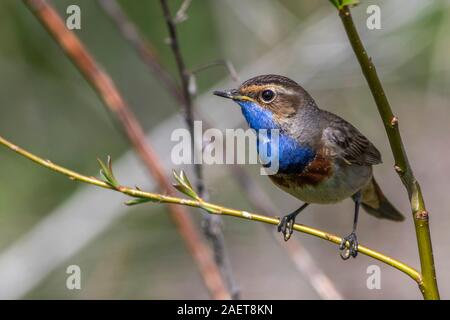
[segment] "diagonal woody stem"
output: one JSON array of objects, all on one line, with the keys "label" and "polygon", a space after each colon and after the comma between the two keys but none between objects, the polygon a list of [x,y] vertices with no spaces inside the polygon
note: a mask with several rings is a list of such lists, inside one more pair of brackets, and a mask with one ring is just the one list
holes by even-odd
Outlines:
[{"label": "diagonal woody stem", "polygon": [[395,161],[395,170],[399,175],[402,182],[406,188],[411,205],[412,214],[414,222],[419,252],[423,282],[420,289],[425,299],[440,299],[439,294],[436,277],[429,224],[429,214],[426,208],[420,186],[414,175],[407,156],[402,140],[399,129],[399,123],[398,119],[393,113],[372,60],[368,55],[363,45],[353,21],[349,6],[344,6],[339,9],[339,14],[351,45],[363,72],[373,96],[384,125],[389,141]]}]

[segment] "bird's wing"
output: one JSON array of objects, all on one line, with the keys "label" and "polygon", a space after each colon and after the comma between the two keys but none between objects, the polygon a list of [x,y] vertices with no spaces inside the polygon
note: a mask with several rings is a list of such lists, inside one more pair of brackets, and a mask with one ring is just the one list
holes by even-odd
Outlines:
[{"label": "bird's wing", "polygon": [[324,129],[322,139],[324,145],[329,151],[330,155],[344,160],[347,164],[364,165],[374,165],[382,162],[380,153],[373,144],[354,127],[344,120],[339,118],[334,121],[331,125]]}]

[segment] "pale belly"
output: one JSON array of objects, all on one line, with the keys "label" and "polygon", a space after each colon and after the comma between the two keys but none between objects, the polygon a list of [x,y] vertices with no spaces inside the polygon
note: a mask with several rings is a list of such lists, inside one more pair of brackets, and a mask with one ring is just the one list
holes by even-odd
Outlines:
[{"label": "pale belly", "polygon": [[[309,184],[300,185],[292,181],[288,183],[279,184],[275,181],[273,181],[276,185],[286,192],[307,203],[327,204],[339,202],[353,195],[364,187],[372,178],[372,166],[343,166],[335,165],[333,168],[333,173],[330,177],[315,185],[307,185]],[[284,178],[289,182],[289,177],[285,176]]]}]

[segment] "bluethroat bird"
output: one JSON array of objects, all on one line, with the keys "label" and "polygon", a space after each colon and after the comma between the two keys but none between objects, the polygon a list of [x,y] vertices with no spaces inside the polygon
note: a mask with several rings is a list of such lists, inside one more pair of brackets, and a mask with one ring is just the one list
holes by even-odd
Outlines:
[{"label": "bluethroat bird", "polygon": [[269,177],[279,188],[304,202],[301,207],[280,219],[278,229],[287,241],[292,234],[296,216],[311,203],[322,204],[335,203],[351,197],[355,204],[353,226],[352,232],[343,239],[339,247],[342,259],[357,256],[358,246],[356,231],[360,205],[369,213],[377,217],[397,221],[404,220],[403,216],[386,198],[373,177],[372,166],[382,162],[380,153],[373,144],[352,125],[333,113],[319,109],[315,102],[305,89],[289,78],[277,75],[262,75],[247,80],[237,89],[225,91],[214,91],[215,95],[234,100],[239,106],[249,126],[256,131],[263,129],[279,129],[278,146],[279,168],[277,172]]}]

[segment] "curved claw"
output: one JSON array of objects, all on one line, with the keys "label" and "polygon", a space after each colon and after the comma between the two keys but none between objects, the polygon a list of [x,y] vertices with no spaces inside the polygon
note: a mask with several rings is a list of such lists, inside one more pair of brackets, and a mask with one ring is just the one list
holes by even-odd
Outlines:
[{"label": "curved claw", "polygon": [[[346,237],[343,238],[339,246],[340,253],[341,259],[345,260],[349,259],[351,257],[355,258],[357,256],[358,252],[358,243],[356,234],[353,231],[351,234]],[[346,245],[347,241],[349,244],[348,248]]]},{"label": "curved claw", "polygon": [[285,241],[288,241],[293,233],[293,227],[295,223],[295,216],[293,217],[290,215],[286,215],[280,219],[280,223],[278,224],[277,231],[282,233]]}]

